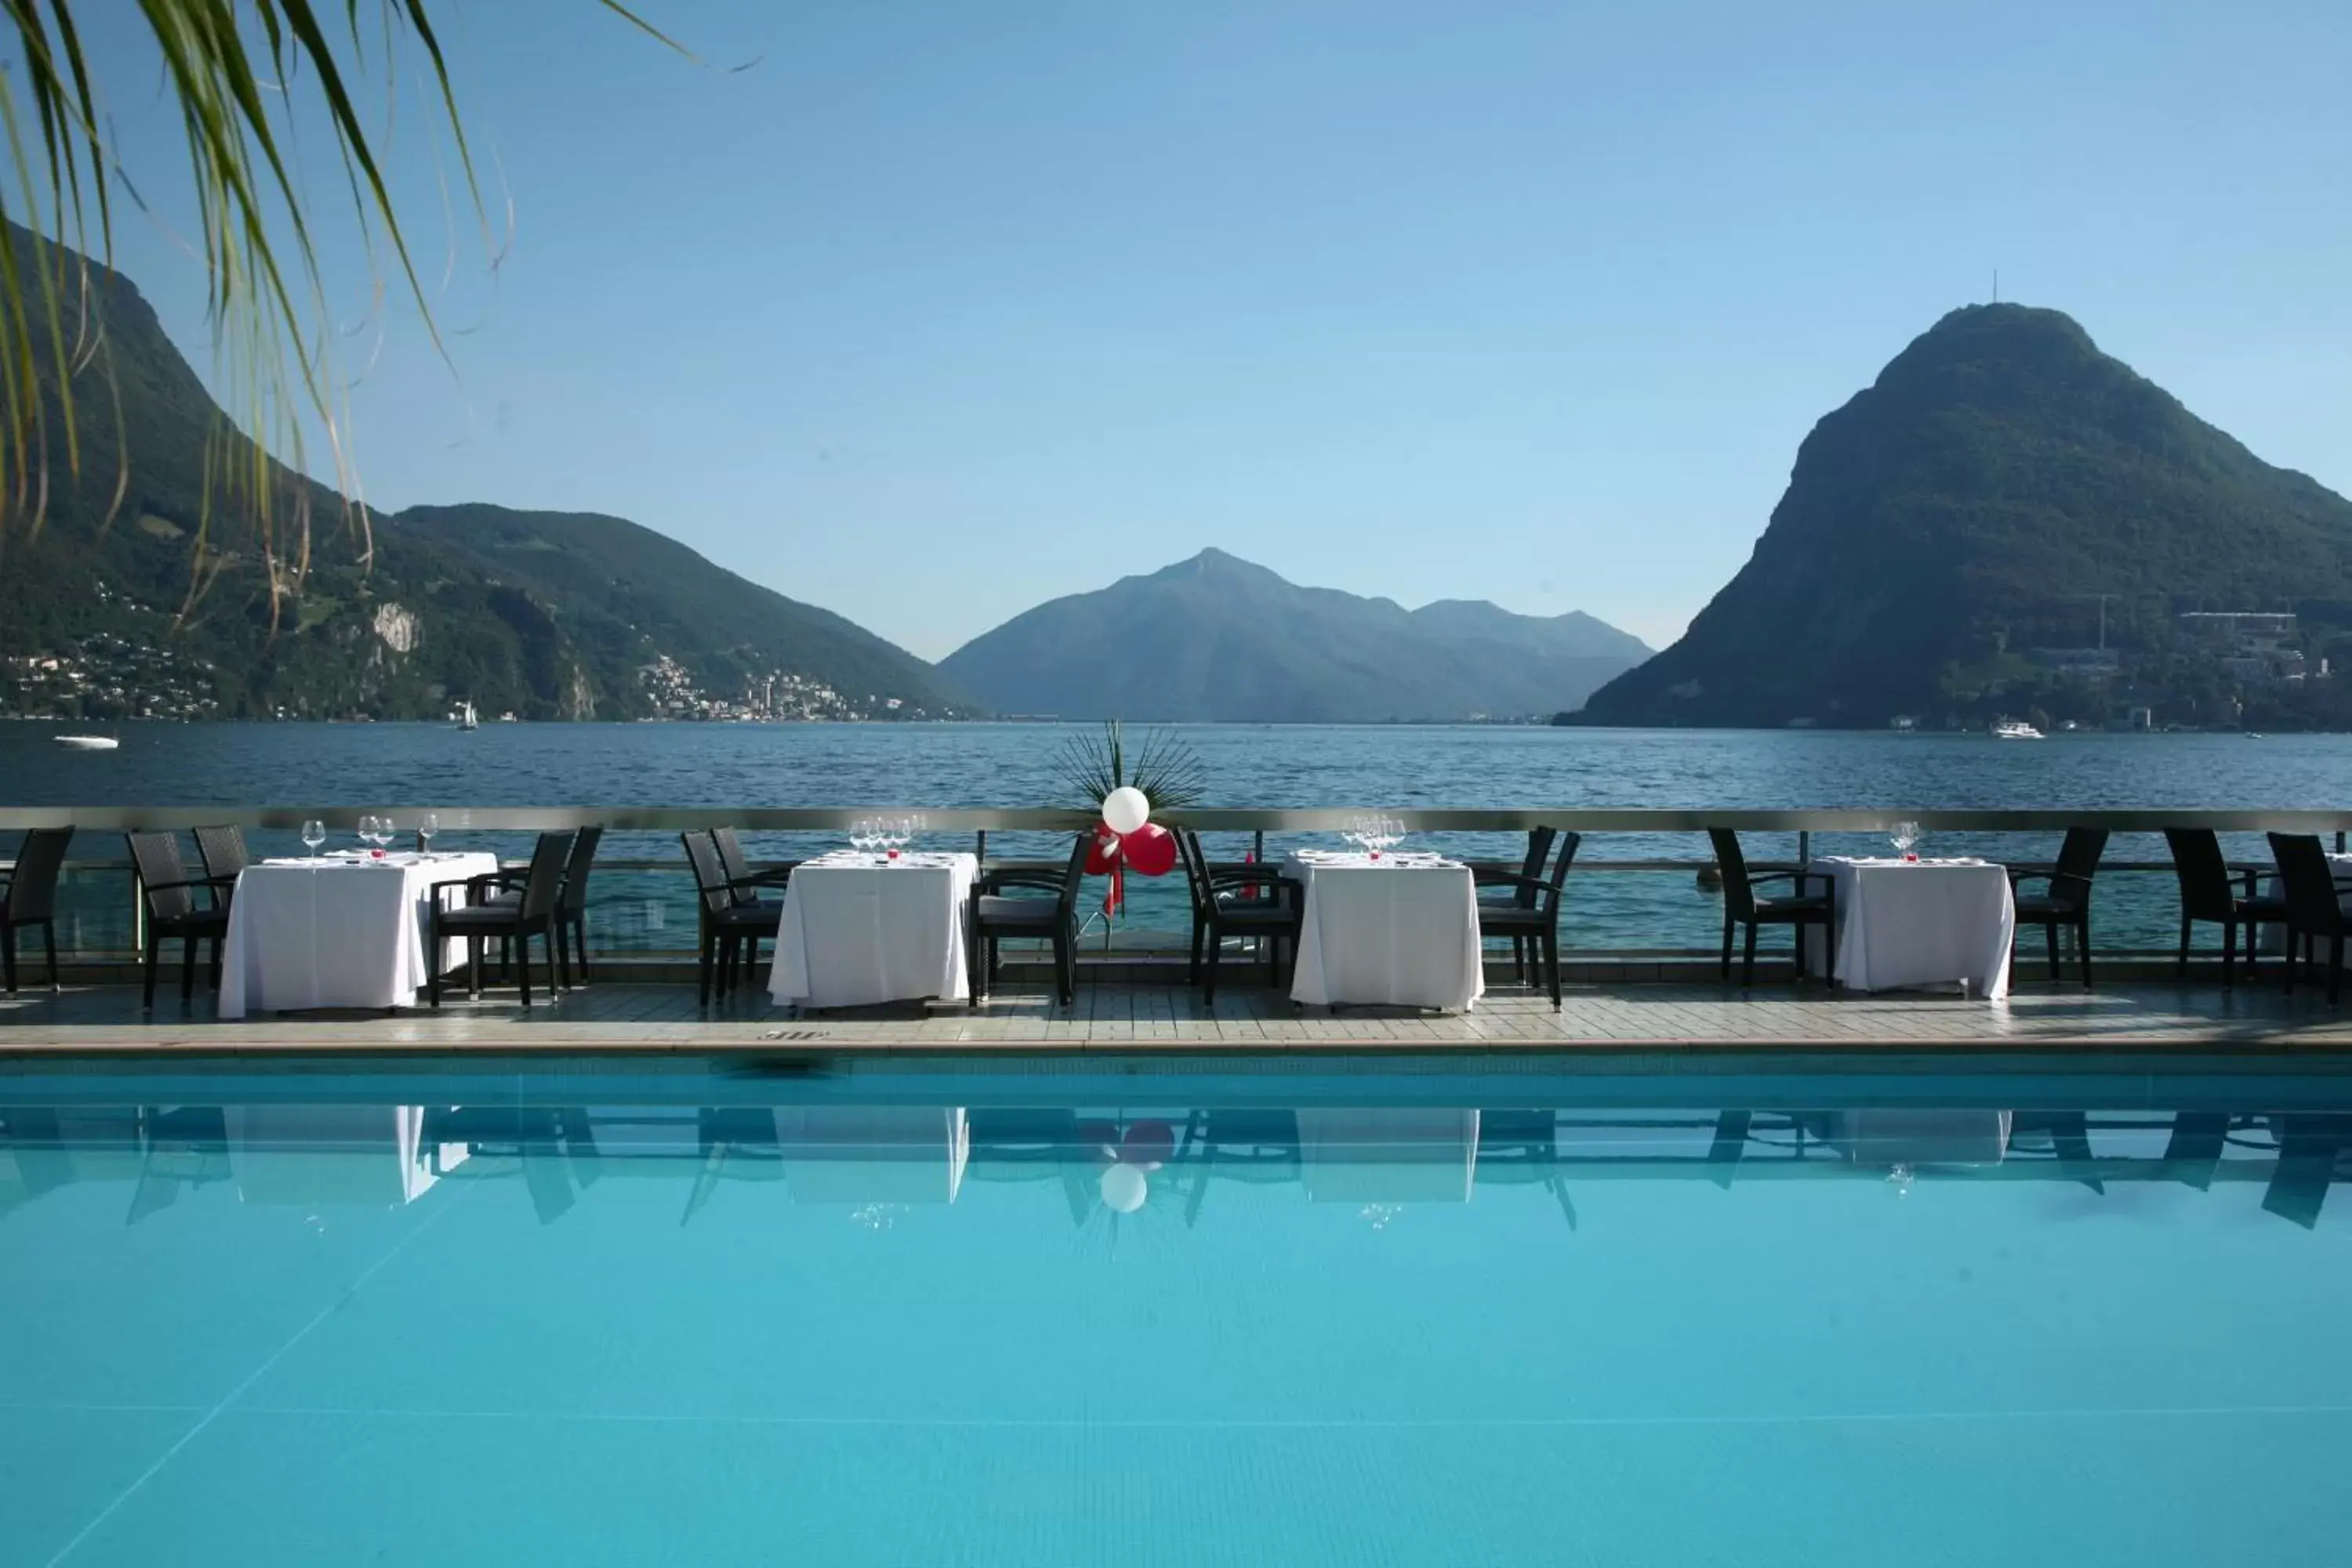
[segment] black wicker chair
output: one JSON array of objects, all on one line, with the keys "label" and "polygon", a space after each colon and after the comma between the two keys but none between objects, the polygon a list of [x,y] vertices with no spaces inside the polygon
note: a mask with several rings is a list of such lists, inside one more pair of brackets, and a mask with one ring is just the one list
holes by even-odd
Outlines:
[{"label": "black wicker chair", "polygon": [[[2250,980],[2253,977],[2261,925],[2288,922],[2284,898],[2257,896],[2261,868],[2231,866],[2222,853],[2217,834],[2209,829],[2173,828],[2165,831],[2176,869],[2181,909],[2180,935],[2177,972],[2186,978],[2195,921],[2219,922],[2223,931],[2223,984],[2233,984],[2238,930],[2242,925],[2246,930],[2245,955]],[[2242,878],[2243,892],[2234,884]]]},{"label": "black wicker chair", "polygon": [[1258,938],[1265,943],[1269,984],[1280,984],[1282,943],[1288,942],[1294,969],[1303,914],[1298,884],[1270,865],[1212,868],[1196,832],[1181,827],[1174,829],[1191,897],[1192,920],[1190,979],[1204,984],[1204,1000],[1213,1004],[1222,945],[1228,937]]},{"label": "black wicker chair", "polygon": [[[1476,909],[1481,938],[1509,936],[1517,953],[1532,950],[1542,966],[1545,983],[1555,1011],[1563,1005],[1559,978],[1559,928],[1565,880],[1580,844],[1580,835],[1572,831],[1559,835],[1559,849],[1548,878],[1504,875],[1528,901],[1494,902],[1481,900]],[[1520,958],[1520,975],[1525,978],[1525,957]]]},{"label": "black wicker chair", "polygon": [[[2045,931],[2050,977],[2054,983],[2060,975],[2058,931],[2063,927],[2074,931],[2083,984],[2087,989],[2092,985],[2090,929],[2092,882],[2109,835],[2106,829],[2077,828],[2067,830],[2056,865],[2049,871],[2010,868],[2019,934],[2029,925],[2041,925]],[[2014,894],[2019,881],[2046,879],[2046,891],[2038,895]]]},{"label": "black wicker chair", "polygon": [[458,888],[473,898],[500,879],[488,875],[433,883],[429,905],[427,957],[429,1005],[440,1006],[442,943],[447,938],[462,938],[467,942],[469,994],[479,994],[483,942],[499,939],[518,967],[520,1003],[531,1006],[530,939],[535,935],[546,942],[551,984],[555,976],[555,926],[564,870],[573,835],[557,832],[541,834],[517,896],[449,906],[444,903],[444,890]]},{"label": "black wicker chair", "polygon": [[738,902],[756,902],[760,889],[782,889],[799,862],[786,862],[756,870],[750,866],[734,828],[723,826],[711,830],[710,837],[729,887],[734,891]]},{"label": "black wicker chair", "polygon": [[175,834],[135,832],[125,836],[141,887],[144,907],[145,932],[142,970],[142,1006],[152,1009],[161,943],[174,937],[182,941],[181,993],[184,1003],[193,996],[194,960],[198,942],[211,942],[210,982],[217,987],[228,917],[226,903],[199,907],[193,891],[214,886],[207,879],[188,877]]},{"label": "black wicker chair", "polygon": [[2277,865],[2288,920],[2286,982],[2290,990],[2296,980],[2299,944],[2304,966],[2311,963],[2315,942],[2323,938],[2330,943],[2327,996],[2331,1004],[2339,1001],[2347,933],[2352,933],[2352,912],[2347,911],[2344,894],[2336,881],[2336,868],[2316,836],[2273,833],[2268,836]]},{"label": "black wicker chair", "polygon": [[[1077,905],[1091,835],[1076,835],[1065,872],[1016,868],[1001,868],[984,875],[972,905],[972,939],[967,960],[970,970],[971,1006],[978,1007],[997,975],[1001,939],[1049,939],[1053,948],[1058,999],[1065,1007],[1075,1006],[1076,977]],[[1045,893],[1051,897],[1003,897],[1002,890],[1018,887]]]},{"label": "black wicker chair", "polygon": [[707,1007],[715,989],[722,995],[733,988],[739,965],[747,973],[757,961],[759,942],[776,938],[781,921],[781,905],[744,899],[728,878],[711,833],[689,829],[679,836],[697,879],[698,910],[698,1001]]},{"label": "black wicker chair", "polygon": [[558,983],[568,990],[574,983],[572,965],[576,958],[577,984],[584,987],[589,982],[589,965],[585,936],[585,914],[587,889],[604,827],[593,825],[579,828],[573,837],[559,899],[555,929]]},{"label": "black wicker chair", "polygon": [[[1719,828],[1708,830],[1722,880],[1725,910],[1721,975],[1729,980],[1735,927],[1746,927],[1742,985],[1752,985],[1759,931],[1763,925],[1787,925],[1792,928],[1798,975],[1805,973],[1804,928],[1816,925],[1824,929],[1824,985],[1834,987],[1836,950],[1834,883],[1820,873],[1789,870],[1750,874],[1736,831]],[[1754,891],[1760,884],[1786,880],[1795,889],[1790,896],[1759,899]],[[1808,881],[1821,881],[1824,890],[1817,896],[1803,891]]]},{"label": "black wicker chair", "polygon": [[0,956],[7,993],[17,991],[16,934],[19,928],[39,926],[44,943],[51,990],[58,989],[58,974],[54,931],[55,894],[72,828],[28,829],[23,836],[12,870],[0,875]]},{"label": "black wicker chair", "polygon": [[250,862],[240,828],[233,825],[197,827],[194,831],[198,855],[215,905],[224,909],[230,903],[239,875]]},{"label": "black wicker chair", "polygon": [[[1489,908],[1534,909],[1539,892],[1539,883],[1559,830],[1548,826],[1539,826],[1528,831],[1527,852],[1516,873],[1506,863],[1486,861],[1471,862],[1475,883],[1482,891],[1477,895],[1482,913]],[[1525,935],[1512,935],[1515,978],[1524,982],[1528,977],[1528,942]]]}]

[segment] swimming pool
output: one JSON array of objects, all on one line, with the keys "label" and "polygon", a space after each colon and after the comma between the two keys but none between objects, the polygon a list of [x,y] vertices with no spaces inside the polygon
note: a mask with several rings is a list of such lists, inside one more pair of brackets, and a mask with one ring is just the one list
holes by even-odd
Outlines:
[{"label": "swimming pool", "polygon": [[19,1069],[0,1090],[0,1563],[2184,1563],[2341,1560],[2352,1437],[2352,1204],[2326,1199],[2352,1133],[2352,1077],[2325,1067],[2235,1062],[1900,1076],[1798,1062],[1613,1074],[1496,1058],[1478,1062],[865,1063],[766,1073],[690,1060]]}]

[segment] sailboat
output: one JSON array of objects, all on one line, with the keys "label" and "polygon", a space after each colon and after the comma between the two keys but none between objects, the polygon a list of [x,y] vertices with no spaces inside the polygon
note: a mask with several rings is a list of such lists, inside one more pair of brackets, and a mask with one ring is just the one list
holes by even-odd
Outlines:
[{"label": "sailboat", "polygon": [[82,734],[61,734],[52,737],[55,742],[69,749],[87,751],[110,751],[119,749],[120,739],[111,735]]},{"label": "sailboat", "polygon": [[472,731],[478,728],[479,721],[474,705],[468,699],[462,706],[456,722],[456,727],[463,731]]}]

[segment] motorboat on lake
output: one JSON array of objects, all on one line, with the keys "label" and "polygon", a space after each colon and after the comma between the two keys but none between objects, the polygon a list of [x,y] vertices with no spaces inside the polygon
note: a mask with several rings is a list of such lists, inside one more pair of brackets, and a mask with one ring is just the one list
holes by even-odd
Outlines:
[{"label": "motorboat on lake", "polygon": [[2005,740],[2040,740],[2045,738],[2042,731],[2031,723],[2014,720],[2000,720],[1992,726],[1990,732],[1994,738]]}]

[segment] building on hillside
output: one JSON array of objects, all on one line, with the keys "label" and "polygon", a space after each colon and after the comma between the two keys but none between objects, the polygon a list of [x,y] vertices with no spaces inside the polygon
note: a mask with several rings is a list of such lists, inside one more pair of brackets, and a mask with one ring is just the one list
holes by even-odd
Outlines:
[{"label": "building on hillside", "polygon": [[2059,676],[2087,679],[2109,677],[2120,672],[2122,660],[2120,649],[2100,647],[2034,648],[2027,656],[2033,663]]},{"label": "building on hillside", "polygon": [[2179,645],[2186,648],[2225,647],[2238,652],[2274,651],[2296,643],[2300,633],[2296,616],[2288,612],[2184,612],[2177,616]]}]

